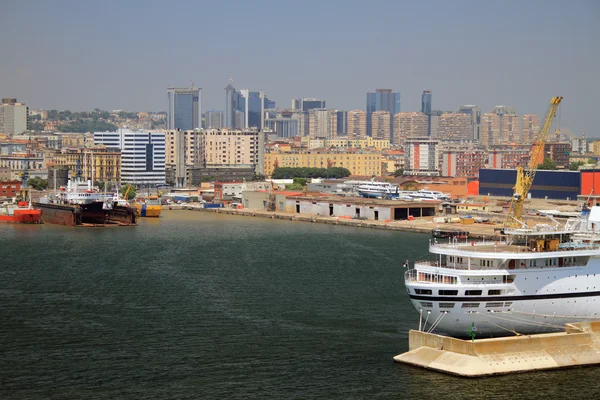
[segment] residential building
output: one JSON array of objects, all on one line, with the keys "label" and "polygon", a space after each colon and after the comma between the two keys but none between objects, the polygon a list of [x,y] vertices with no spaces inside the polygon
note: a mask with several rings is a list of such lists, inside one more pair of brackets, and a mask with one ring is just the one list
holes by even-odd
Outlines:
[{"label": "residential building", "polygon": [[496,146],[488,151],[488,158],[487,167],[494,169],[514,169],[518,166],[525,167],[529,161],[532,149],[530,145],[512,145],[508,146]]},{"label": "residential building", "polygon": [[367,136],[365,139],[348,139],[344,138],[328,139],[311,139],[307,137],[303,142],[307,148],[313,149],[316,148],[344,148],[348,149],[353,148],[374,149],[378,151],[390,148],[390,140],[377,140]]},{"label": "residential building", "polygon": [[20,193],[22,182],[19,180],[0,180],[0,198],[12,198],[17,197]]},{"label": "residential building", "polygon": [[21,153],[14,153],[10,155],[0,155],[0,168],[9,168],[11,172],[11,180],[17,180],[22,179],[26,171],[30,177],[38,176],[44,178],[47,176],[47,161],[43,154],[39,153],[26,151]]},{"label": "residential building", "polygon": [[460,113],[444,113],[438,118],[437,125],[437,140],[448,140],[457,141],[472,140],[472,130],[471,115]]},{"label": "residential building", "polygon": [[14,98],[3,98],[0,107],[0,133],[11,135],[19,135],[25,132],[28,128],[28,108],[24,103],[20,103]]},{"label": "residential building", "polygon": [[303,98],[301,99],[292,99],[292,109],[307,112],[312,109],[326,109],[326,101],[313,98]]},{"label": "residential building", "polygon": [[332,139],[336,137],[337,131],[337,114],[335,110],[325,109],[311,109],[309,112],[309,134],[310,138],[321,138]]},{"label": "residential building", "polygon": [[426,138],[422,138],[406,139],[404,143],[405,159],[404,175],[421,175],[434,176],[439,175],[439,158],[438,149],[439,141]]},{"label": "residential building", "polygon": [[121,182],[145,186],[151,186],[165,183],[165,154],[166,136],[165,132],[154,132],[134,131],[125,129],[121,129],[116,132],[94,132],[94,145],[102,145],[108,148],[121,149]]},{"label": "residential building", "polygon": [[487,113],[482,116],[482,138],[481,142],[484,146],[501,145],[507,145],[513,143],[521,143],[521,126],[522,120],[516,114],[514,109],[504,106],[495,106],[491,113]]},{"label": "residential building", "polygon": [[108,148],[104,146],[96,146],[85,148],[66,148],[55,154],[54,159],[55,166],[67,168],[70,176],[77,176],[84,180],[111,182],[121,183],[121,151],[117,148]]},{"label": "residential building", "polygon": [[347,128],[346,133],[349,140],[359,139],[363,139],[367,138],[367,116],[365,111],[359,110],[353,110],[347,112]]},{"label": "residential building", "polygon": [[208,168],[212,167],[231,166],[252,167],[257,174],[264,174],[263,170],[264,158],[265,137],[263,133],[255,129],[237,130],[224,129],[218,130],[204,130],[199,133],[200,139],[198,143],[198,159],[195,163]]},{"label": "residential building", "polygon": [[205,115],[205,128],[210,129],[219,129],[224,127],[224,112],[217,110],[208,110]]},{"label": "residential building", "polygon": [[388,111],[374,111],[371,116],[372,122],[372,138],[382,140],[391,140],[391,127],[390,125],[392,120]]},{"label": "residential building", "polygon": [[367,93],[367,103],[366,107],[367,121],[367,136],[372,136],[372,113],[376,111],[388,111],[390,114],[391,137],[393,138],[394,133],[392,117],[400,112],[401,101],[400,97],[400,93],[394,92],[390,89],[376,89],[375,92]]},{"label": "residential building", "polygon": [[581,137],[576,137],[572,138],[571,143],[571,148],[572,152],[576,153],[583,154],[587,153],[589,151],[587,138],[586,138],[584,133],[583,132]]},{"label": "residential building", "polygon": [[432,94],[430,90],[424,90],[422,94],[421,105],[421,112],[428,117],[428,132],[427,136],[431,137],[432,133],[431,129],[432,123],[431,119],[432,113]]},{"label": "residential building", "polygon": [[201,88],[197,88],[193,86],[189,88],[167,88],[168,103],[167,118],[167,129],[174,130],[172,129],[189,130],[201,128],[201,118],[202,114],[201,109]]},{"label": "residential building", "polygon": [[428,137],[428,118],[425,114],[418,112],[401,112],[394,115],[394,126],[393,133],[395,136],[392,143],[399,144],[406,139],[418,137]]},{"label": "residential building", "polygon": [[9,181],[11,178],[11,169],[8,167],[0,167],[0,181]]},{"label": "residential building", "polygon": [[471,139],[478,143],[482,142],[481,141],[481,112],[480,108],[475,105],[463,105],[458,108],[457,113],[466,114],[470,116],[471,125],[472,129],[472,134]]},{"label": "residential building", "polygon": [[441,176],[460,177],[465,177],[470,180],[474,180],[478,178],[479,174],[479,170],[485,166],[486,157],[486,153],[483,149],[469,148],[457,148],[453,149],[441,149]]},{"label": "residential building", "polygon": [[273,152],[265,154],[264,170],[264,174],[268,176],[272,175],[274,169],[280,167],[313,167],[317,168],[340,167],[346,168],[350,171],[352,175],[358,175],[377,176],[381,175],[381,155],[376,152],[347,151],[341,152],[333,152],[329,150],[311,150],[302,152]]},{"label": "residential building", "polygon": [[531,144],[535,142],[536,136],[540,130],[540,120],[538,115],[534,114],[525,114],[522,118],[522,142],[520,143],[527,144]]},{"label": "residential building", "polygon": [[198,130],[181,131],[177,130],[168,130],[165,135],[165,168],[170,171],[173,183],[177,187],[184,187],[188,185],[187,177],[188,168],[199,163],[199,146],[201,134]]}]

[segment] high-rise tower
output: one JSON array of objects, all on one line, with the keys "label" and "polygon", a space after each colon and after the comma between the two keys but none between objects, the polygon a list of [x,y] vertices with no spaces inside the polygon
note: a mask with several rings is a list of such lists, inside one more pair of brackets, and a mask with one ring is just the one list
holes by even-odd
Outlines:
[{"label": "high-rise tower", "polygon": [[431,137],[431,127],[432,105],[432,95],[430,90],[424,90],[422,94],[421,105],[421,112],[427,116],[428,118],[428,127],[427,132],[429,137]]},{"label": "high-rise tower", "polygon": [[[394,92],[390,89],[376,89],[375,92],[371,92],[367,93],[367,104],[366,108],[367,120],[367,135],[372,137],[372,113],[376,111],[388,111],[390,114],[390,126],[393,127],[393,115],[394,115],[400,112],[400,108],[401,102],[400,97],[400,93]],[[393,129],[391,133],[393,137]]]},{"label": "high-rise tower", "polygon": [[192,129],[201,128],[201,88],[196,88],[192,82],[192,87],[188,88],[167,88],[168,103],[167,118],[167,129],[194,130]]}]

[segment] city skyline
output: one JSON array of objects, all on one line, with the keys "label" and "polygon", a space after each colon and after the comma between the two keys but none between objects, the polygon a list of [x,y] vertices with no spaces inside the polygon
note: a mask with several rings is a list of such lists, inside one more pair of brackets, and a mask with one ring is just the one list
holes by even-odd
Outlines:
[{"label": "city skyline", "polygon": [[[600,6],[593,2],[582,1],[570,3],[532,1],[508,7],[504,4],[486,4],[475,13],[475,2],[463,2],[461,7],[441,2],[422,4],[385,4],[386,13],[372,5],[343,3],[347,17],[343,24],[332,19],[342,3],[330,2],[311,17],[311,11],[318,3],[309,1],[304,4],[267,7],[267,3],[239,4],[231,11],[227,5],[183,2],[168,5],[158,2],[147,8],[134,0],[118,7],[95,8],[91,5],[68,1],[50,6],[42,2],[7,2],[0,17],[0,33],[13,39],[2,44],[5,79],[0,80],[0,95],[17,98],[31,108],[85,110],[100,109],[145,110],[166,111],[164,91],[166,87],[187,87],[192,80],[203,89],[202,109],[223,109],[223,89],[231,75],[237,88],[248,87],[267,93],[279,106],[289,104],[292,98],[318,98],[327,101],[327,107],[345,110],[364,109],[364,95],[378,88],[391,88],[402,95],[402,111],[420,111],[422,90],[430,90],[435,94],[431,108],[452,111],[463,104],[476,104],[484,113],[501,104],[515,108],[520,115],[531,114],[544,115],[549,100],[554,94],[566,97],[561,111],[561,125],[578,135],[583,131],[589,136],[598,137],[600,120],[594,106],[595,95],[600,89],[595,73],[598,57],[599,28],[594,22],[600,14]],[[177,41],[163,20],[165,15],[178,21]],[[253,35],[245,35],[245,27],[252,19]],[[197,16],[208,12],[216,18],[197,20]],[[219,27],[225,19],[229,28],[225,33]],[[254,39],[259,36],[265,37],[265,47]]]}]

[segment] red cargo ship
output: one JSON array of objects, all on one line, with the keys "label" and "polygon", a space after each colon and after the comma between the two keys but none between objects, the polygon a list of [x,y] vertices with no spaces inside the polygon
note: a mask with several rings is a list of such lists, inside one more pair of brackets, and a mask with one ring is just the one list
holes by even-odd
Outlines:
[{"label": "red cargo ship", "polygon": [[19,223],[34,224],[42,222],[41,217],[41,210],[37,210],[32,208],[28,202],[20,202],[16,205],[10,204],[4,206],[0,206],[0,222]]}]

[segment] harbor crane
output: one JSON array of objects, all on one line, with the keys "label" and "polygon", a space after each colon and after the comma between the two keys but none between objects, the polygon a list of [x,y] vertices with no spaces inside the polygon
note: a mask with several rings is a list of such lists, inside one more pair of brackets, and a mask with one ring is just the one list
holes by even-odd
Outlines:
[{"label": "harbor crane", "polygon": [[542,128],[537,135],[533,144],[532,149],[531,156],[526,167],[520,166],[516,167],[517,174],[515,186],[508,218],[504,226],[516,228],[526,227],[526,225],[522,220],[524,201],[527,197],[533,183],[539,164],[543,162],[544,156],[544,150],[547,138],[549,132],[558,107],[564,97],[552,97]]}]

